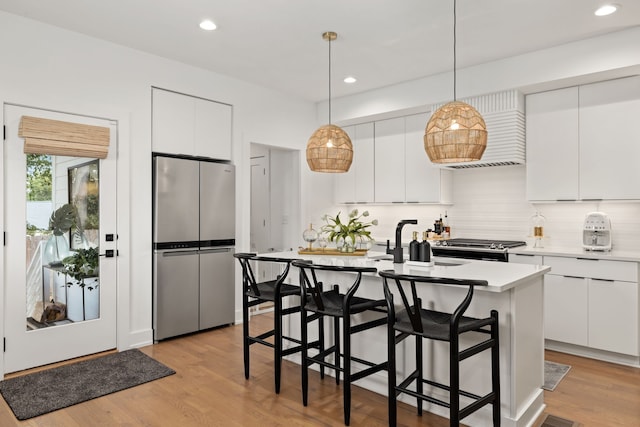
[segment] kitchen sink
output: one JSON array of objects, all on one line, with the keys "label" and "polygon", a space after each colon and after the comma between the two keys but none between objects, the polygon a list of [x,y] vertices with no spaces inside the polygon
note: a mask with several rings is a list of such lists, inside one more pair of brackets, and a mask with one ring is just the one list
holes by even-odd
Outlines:
[{"label": "kitchen sink", "polygon": [[442,261],[435,261],[435,265],[438,266],[459,266],[465,264],[465,262],[460,262]]},{"label": "kitchen sink", "polygon": [[374,260],[393,260],[393,255],[391,254],[380,254],[376,255],[372,255],[368,256],[369,259]]}]

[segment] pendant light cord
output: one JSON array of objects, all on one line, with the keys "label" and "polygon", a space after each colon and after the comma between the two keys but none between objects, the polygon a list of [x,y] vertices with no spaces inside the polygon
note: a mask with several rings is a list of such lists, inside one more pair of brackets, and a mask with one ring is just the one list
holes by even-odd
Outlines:
[{"label": "pendant light cord", "polygon": [[328,82],[329,82],[328,89],[328,97],[329,95],[328,104],[329,120],[329,124],[331,124],[331,38],[330,36],[328,41],[329,47],[328,51],[329,55],[328,62],[329,67],[329,71],[328,73],[329,77]]},{"label": "pendant light cord", "polygon": [[453,57],[454,55],[453,62],[454,68],[453,72],[454,94],[454,101],[457,101],[456,88],[457,83],[456,78],[456,56],[457,58],[456,51],[456,28],[457,24],[456,9],[456,5],[457,1],[454,0],[453,5],[454,5],[453,10],[453,16],[454,20],[453,27]]}]

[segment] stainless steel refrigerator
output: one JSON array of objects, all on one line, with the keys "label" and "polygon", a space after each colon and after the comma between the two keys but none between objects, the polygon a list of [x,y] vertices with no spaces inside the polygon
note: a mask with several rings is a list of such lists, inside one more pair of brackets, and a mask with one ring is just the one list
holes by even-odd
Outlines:
[{"label": "stainless steel refrigerator", "polygon": [[235,167],[229,164],[190,158],[153,155],[153,250],[153,324],[155,341],[234,322],[234,298],[235,192]]}]

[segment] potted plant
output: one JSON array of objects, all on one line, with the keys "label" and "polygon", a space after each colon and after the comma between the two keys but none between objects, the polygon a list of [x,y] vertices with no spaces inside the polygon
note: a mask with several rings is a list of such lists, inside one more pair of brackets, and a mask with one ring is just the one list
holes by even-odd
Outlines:
[{"label": "potted plant", "polygon": [[374,219],[370,222],[364,222],[361,218],[369,216],[369,212],[365,211],[360,214],[356,208],[349,213],[347,222],[343,222],[340,218],[341,211],[334,217],[325,214],[322,218],[326,223],[320,230],[328,235],[328,240],[336,243],[338,250],[344,252],[355,252],[357,240],[371,242],[373,239],[368,228],[373,225],[378,225],[378,221]]},{"label": "potted plant", "polygon": [[75,222],[75,207],[71,204],[65,204],[53,212],[49,220],[49,228],[52,233],[45,246],[43,257],[43,264],[56,267],[62,265],[62,261],[69,253],[69,244],[66,238],[66,235]]},{"label": "potted plant", "polygon": [[[87,287],[87,289],[92,290],[98,286],[99,282],[99,252],[97,247],[85,249],[81,248],[73,252],[73,254],[63,259],[64,272],[76,282],[67,282],[67,287],[76,283],[82,288]],[[85,282],[86,279],[92,279],[90,283]]]}]

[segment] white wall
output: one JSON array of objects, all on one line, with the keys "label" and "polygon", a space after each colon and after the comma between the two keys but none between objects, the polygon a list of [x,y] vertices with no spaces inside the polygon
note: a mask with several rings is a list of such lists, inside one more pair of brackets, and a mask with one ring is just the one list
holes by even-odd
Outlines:
[{"label": "white wall", "polygon": [[640,202],[556,202],[532,204],[526,201],[525,186],[525,165],[496,167],[457,170],[453,171],[453,205],[399,205],[395,206],[373,205],[333,206],[328,213],[346,212],[352,208],[369,211],[372,218],[377,218],[380,224],[372,229],[377,241],[384,242],[389,238],[393,248],[396,224],[401,219],[418,219],[418,226],[406,225],[403,229],[403,243],[408,243],[413,230],[422,231],[433,227],[434,220],[447,212],[452,229],[452,237],[522,240],[532,244],[531,218],[538,210],[546,217],[544,245],[568,248],[581,248],[583,219],[588,212],[601,211],[608,213],[612,223],[612,240],[615,250],[640,251]]},{"label": "white wall", "polygon": [[[128,291],[123,301],[131,301],[126,307],[119,307],[119,319],[125,322],[118,335],[120,349],[151,342],[151,268],[152,262],[151,237],[151,87],[155,86],[219,101],[233,105],[233,155],[238,174],[237,227],[238,250],[249,249],[249,141],[290,148],[304,149],[308,137],[315,128],[315,108],[312,104],[228,77],[206,71],[9,14],[0,11],[0,50],[3,56],[0,71],[0,101],[79,114],[119,119],[118,172],[118,213],[120,286]],[[313,181],[314,177],[305,177],[303,172],[303,181]],[[5,315],[0,312],[0,323]]]},{"label": "white wall", "polygon": [[[405,226],[402,241],[407,242],[411,235],[411,230],[422,230],[433,227],[434,219],[448,211],[454,237],[520,239],[529,240],[529,218],[539,209],[547,219],[545,244],[566,247],[581,246],[581,228],[586,212],[600,210],[609,213],[612,221],[614,247],[623,250],[640,250],[640,202],[567,203],[531,204],[526,201],[525,186],[525,166],[515,166],[460,170],[454,171],[453,206],[428,205],[361,205],[359,209],[366,209],[381,222],[373,234],[380,240],[391,239],[392,247],[396,223],[401,219],[418,218],[419,227]],[[461,98],[514,89],[529,93],[631,75],[640,74],[640,27],[632,27],[618,32],[458,70],[458,94]],[[340,125],[354,124],[427,110],[429,105],[452,100],[452,74],[445,73],[332,100],[332,118]],[[309,221],[318,222],[323,213],[348,212],[353,206],[321,206],[309,216]],[[318,103],[317,114],[319,123],[326,121],[327,102]]]},{"label": "white wall", "polygon": [[[462,98],[513,89],[520,89],[525,93],[529,93],[631,75],[640,73],[640,27],[633,28],[551,48],[457,70],[457,96]],[[362,122],[363,117],[391,114],[397,110],[414,109],[420,111],[420,107],[451,100],[453,96],[453,72],[449,72],[337,99],[332,99],[332,120],[340,125]],[[318,104],[318,122],[326,122],[327,102]]]}]

